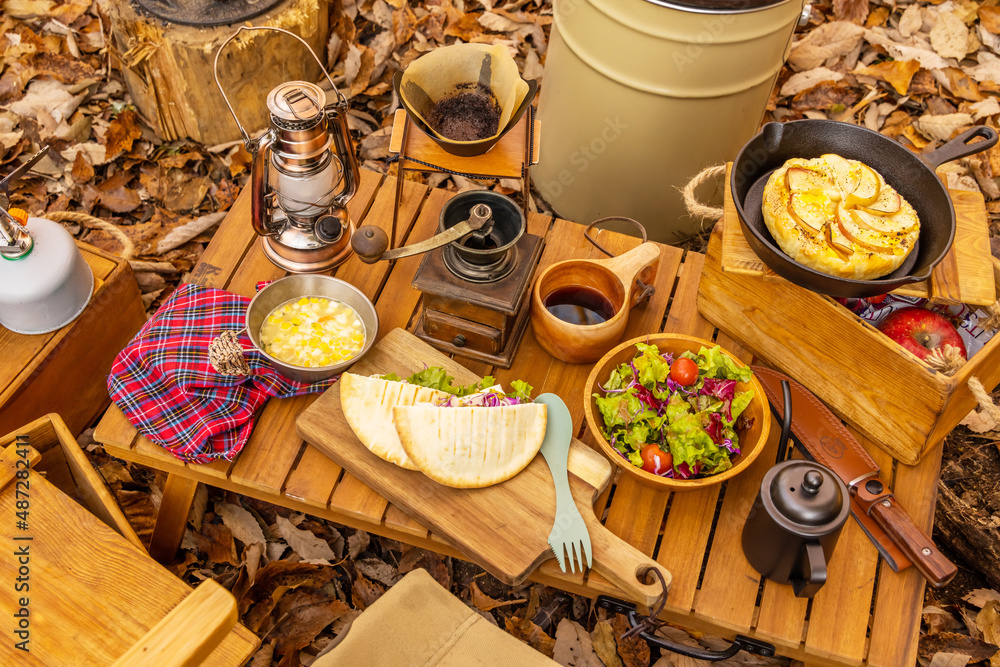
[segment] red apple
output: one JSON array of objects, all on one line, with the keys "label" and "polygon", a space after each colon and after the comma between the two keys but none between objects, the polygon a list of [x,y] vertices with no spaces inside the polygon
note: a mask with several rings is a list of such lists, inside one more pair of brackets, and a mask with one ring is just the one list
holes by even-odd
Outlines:
[{"label": "red apple", "polygon": [[947,318],[936,312],[917,307],[908,307],[894,311],[884,318],[878,327],[880,331],[918,357],[924,360],[933,350],[950,345],[958,348],[964,358],[967,351],[957,330]]}]

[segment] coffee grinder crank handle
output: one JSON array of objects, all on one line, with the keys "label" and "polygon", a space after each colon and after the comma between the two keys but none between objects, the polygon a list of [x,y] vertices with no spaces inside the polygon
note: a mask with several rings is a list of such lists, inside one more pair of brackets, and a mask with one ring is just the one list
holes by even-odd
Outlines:
[{"label": "coffee grinder crank handle", "polygon": [[353,250],[364,263],[372,264],[380,260],[393,260],[426,252],[458,240],[469,233],[484,229],[488,230],[493,224],[492,210],[486,204],[477,204],[470,210],[468,219],[426,240],[404,247],[388,250],[389,240],[385,231],[379,227],[371,225],[362,226],[352,237],[351,242]]}]

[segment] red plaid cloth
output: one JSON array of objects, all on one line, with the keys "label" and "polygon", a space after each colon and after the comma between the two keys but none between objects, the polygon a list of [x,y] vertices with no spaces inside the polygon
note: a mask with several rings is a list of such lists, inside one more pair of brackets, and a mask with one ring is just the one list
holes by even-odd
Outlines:
[{"label": "red plaid cloth", "polygon": [[221,458],[233,460],[246,443],[252,430],[256,413],[270,397],[284,397],[323,391],[335,382],[338,377],[308,385],[285,378],[271,367],[264,356],[254,348],[245,331],[238,337],[252,372],[251,376],[224,376],[215,371],[208,359],[209,343],[223,331],[237,331],[244,327],[248,298],[221,290],[190,284],[182,284],[117,357],[108,380],[108,388],[112,399],[141,433],[162,446],[178,458],[187,462],[208,463]]}]

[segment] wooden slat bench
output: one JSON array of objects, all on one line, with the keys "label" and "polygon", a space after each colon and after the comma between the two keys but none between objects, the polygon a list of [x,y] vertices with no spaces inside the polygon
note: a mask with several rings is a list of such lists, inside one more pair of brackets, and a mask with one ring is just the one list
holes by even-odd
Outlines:
[{"label": "wooden slat bench", "polygon": [[[793,597],[790,587],[763,582],[741,554],[740,531],[764,474],[774,460],[779,429],[774,428],[766,450],[746,472],[727,483],[699,491],[668,495],[622,478],[598,500],[596,511],[610,530],[666,566],[675,576],[663,618],[690,628],[730,637],[740,632],[777,645],[778,653],[816,665],[868,665],[887,667],[914,665],[924,582],[914,570],[896,574],[880,563],[876,550],[853,521],[847,524],[830,565],[829,582],[811,602]],[[110,454],[168,472],[170,476],[159,517],[153,553],[170,560],[183,533],[185,517],[196,483],[202,482],[456,557],[463,555],[295,435],[294,419],[314,397],[270,401],[263,409],[249,443],[235,461],[206,465],[184,464],[138,434],[113,405],[94,434]],[[657,331],[673,331],[712,339],[750,362],[750,355],[699,315],[695,298],[705,256],[661,245],[660,267],[651,301],[632,312],[626,338]],[[242,194],[194,271],[191,280],[249,296],[257,283],[283,274],[265,258],[250,226],[248,198]],[[493,373],[504,385],[517,378],[534,385],[536,393],[558,393],[569,406],[577,433],[593,445],[583,423],[583,388],[591,365],[569,365],[553,359],[537,344],[529,327],[510,370],[493,369],[481,363],[462,362],[478,374]],[[412,326],[419,311],[419,293],[409,287],[420,257],[367,266],[353,256],[334,273],[359,287],[375,302],[382,332]],[[933,494],[940,466],[940,448],[916,467],[897,465],[862,439],[884,470],[893,470],[896,495],[918,523],[929,530],[933,515]],[[428,238],[436,229],[439,210],[451,194],[408,181],[403,186],[397,243]],[[532,213],[528,231],[546,237],[541,266],[565,259],[601,256],[584,238],[582,225]],[[391,225],[395,179],[362,169],[360,189],[350,204],[352,218],[362,224]],[[536,571],[534,580],[582,595],[617,594],[617,590],[598,574],[563,574],[551,559]],[[638,239],[602,232],[602,242],[618,253],[636,246]]]}]

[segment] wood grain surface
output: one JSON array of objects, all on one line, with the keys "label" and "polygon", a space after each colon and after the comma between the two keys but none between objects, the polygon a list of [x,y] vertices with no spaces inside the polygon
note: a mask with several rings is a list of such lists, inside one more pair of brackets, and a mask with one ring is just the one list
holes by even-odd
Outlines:
[{"label": "wood grain surface", "polygon": [[[10,584],[0,587],[0,607],[11,613],[25,606],[21,598],[26,599],[30,629],[28,654],[15,648],[14,635],[10,634],[0,644],[0,665],[86,667],[112,664],[192,592],[189,587],[135,546],[76,503],[38,473],[32,472],[28,480],[30,501],[26,530],[0,530],[0,548],[6,556],[0,559],[0,577]],[[205,664],[222,667],[243,665],[256,648],[259,640],[243,626],[236,626],[209,656]],[[18,500],[14,485],[0,489],[0,512],[13,521]],[[17,591],[14,584],[18,576],[26,576],[27,588]],[[13,555],[22,549],[27,549],[26,563]]]},{"label": "wood grain surface", "polygon": [[[548,467],[541,457],[536,457],[521,473],[501,484],[481,489],[455,489],[438,484],[420,473],[400,468],[373,455],[356,437],[341,413],[339,386],[335,386],[301,414],[296,424],[302,437],[343,466],[346,470],[449,540],[506,583],[515,584],[524,580],[542,561],[554,557],[546,542],[555,518],[555,493]],[[642,567],[656,567],[670,583],[670,572],[608,532],[589,509],[597,495],[610,482],[611,465],[593,450],[574,439],[569,456],[571,488],[588,521],[594,552],[595,569],[622,586],[644,604],[651,604],[659,593],[658,585],[640,583],[633,575]],[[426,366],[442,366],[464,384],[478,380],[471,372],[402,329],[389,332],[351,371],[363,375],[394,373],[404,377]]]}]

